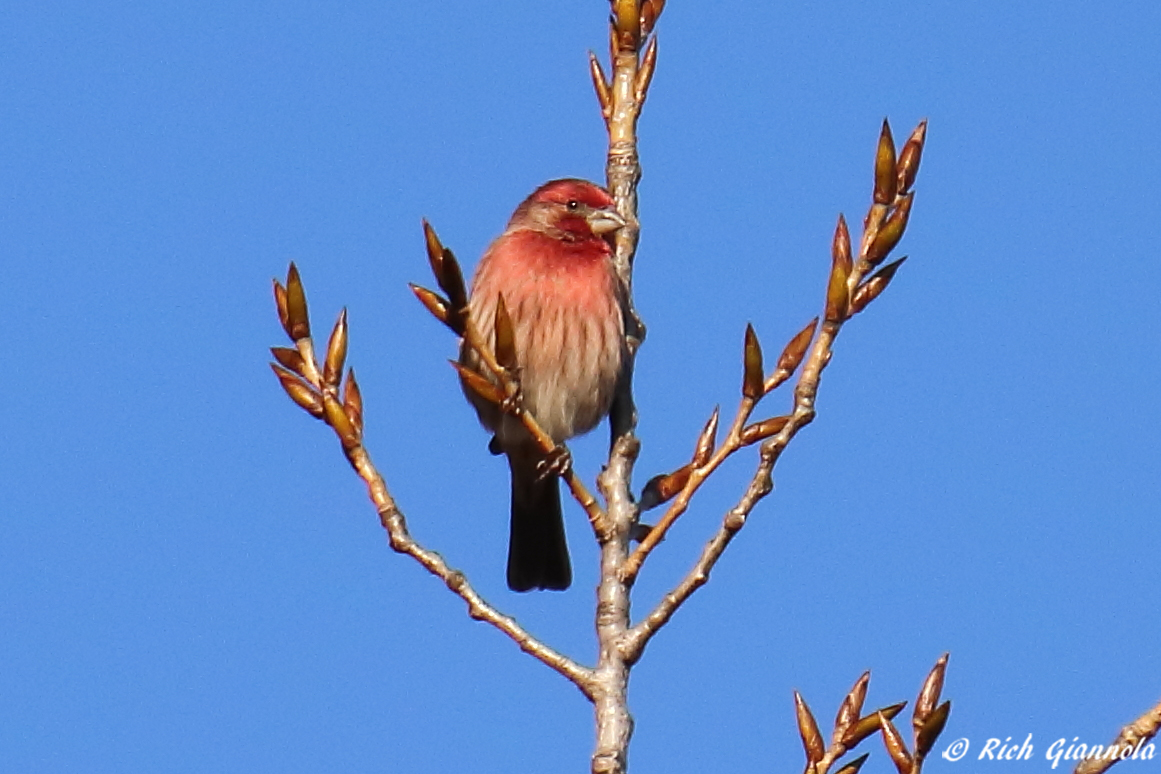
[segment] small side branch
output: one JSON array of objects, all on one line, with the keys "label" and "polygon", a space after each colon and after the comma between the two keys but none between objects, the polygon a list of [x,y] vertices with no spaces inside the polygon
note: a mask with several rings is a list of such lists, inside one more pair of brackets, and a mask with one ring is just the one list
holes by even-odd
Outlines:
[{"label": "small side branch", "polygon": [[693,593],[707,582],[711,571],[737,533],[743,528],[750,513],[760,500],[772,491],[772,471],[782,452],[796,433],[813,419],[813,411],[796,410],[782,431],[762,444],[758,466],[739,502],[727,512],[718,531],[705,546],[694,566],[672,591],[665,595],[653,610],[627,634],[623,646],[628,658],[635,661],[639,659],[649,641],[670,619],[676,611]]},{"label": "small side branch", "polygon": [[278,364],[272,366],[284,389],[292,400],[311,415],[324,421],[336,433],[348,461],[365,484],[394,550],[412,557],[466,603],[470,618],[488,623],[506,635],[524,651],[569,680],[591,701],[596,700],[596,684],[593,671],[554,650],[528,633],[513,618],[502,613],[483,599],[471,585],[463,573],[448,566],[440,555],[421,546],[410,534],[404,517],[363,445],[363,402],[354,374],[348,370],[345,382],[342,377],[347,348],[348,330],[345,309],[331,334],[322,367],[316,362],[303,286],[296,267],[292,262],[285,287],[276,280],[274,290],[280,322],[295,345],[295,349],[273,348],[272,352]]},{"label": "small side branch", "polygon": [[365,449],[359,446],[347,453],[347,458],[365,484],[378,512],[382,526],[387,531],[391,548],[414,559],[432,574],[443,580],[447,587],[467,604],[469,617],[490,624],[513,640],[522,650],[562,675],[576,686],[590,701],[594,700],[593,675],[592,671],[551,648],[528,633],[512,617],[502,613],[483,599],[475,590],[462,572],[449,567],[440,555],[421,546],[410,534],[404,516],[389,493],[381,476],[372,463]]},{"label": "small side branch", "polygon": [[1073,774],[1101,774],[1117,762],[1127,757],[1132,757],[1161,730],[1161,701],[1155,706],[1148,710],[1140,717],[1123,728],[1115,739],[1104,751],[1101,757],[1087,759],[1078,764]]},{"label": "small side branch", "polygon": [[743,398],[728,436],[715,455],[699,463],[704,444],[700,442],[679,495],[659,525],[645,538],[624,569],[625,578],[633,579],[650,552],[687,507],[690,499],[712,470],[743,445],[749,431],[752,438],[760,424],[745,426],[757,402],[792,375],[806,352],[802,371],[794,388],[794,406],[790,415],[769,420],[778,431],[762,443],[758,465],[739,503],[727,512],[717,533],[708,542],[690,572],[621,641],[628,659],[638,660],[648,642],[696,590],[707,582],[709,574],[756,504],[772,490],[772,471],[783,451],[800,430],[812,422],[822,373],[831,360],[835,341],[844,324],[878,297],[886,288],[904,259],[886,265],[868,278],[896,246],[905,231],[914,195],[912,188],[926,135],[926,123],[921,121],[897,157],[889,126],[884,122],[876,152],[873,201],[865,219],[857,260],[852,254],[851,240],[844,217],[840,215],[832,243],[832,259],[825,297],[825,310],[817,337],[810,341],[815,329],[813,322],[788,344],[773,375],[763,380],[761,349],[751,328],[747,329],[744,359]]},{"label": "small side branch", "polygon": [[751,424],[747,424],[759,401],[794,375],[805,355],[818,324],[817,318],[791,339],[780,355],[776,369],[768,378],[764,378],[761,348],[757,336],[749,325],[746,330],[744,356],[743,396],[723,443],[715,450],[718,410],[714,412],[698,440],[692,461],[674,473],[653,479],[646,487],[642,497],[642,510],[670,499],[675,491],[680,491],[658,524],[649,531],[622,570],[622,578],[632,583],[646,559],[688,507],[691,499],[701,486],[728,458],[741,449],[780,433],[795,418],[791,416],[774,417]]}]

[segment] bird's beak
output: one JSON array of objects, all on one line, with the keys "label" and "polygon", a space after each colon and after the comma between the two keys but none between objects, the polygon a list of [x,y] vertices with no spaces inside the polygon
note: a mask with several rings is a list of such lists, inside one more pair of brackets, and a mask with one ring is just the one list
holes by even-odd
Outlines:
[{"label": "bird's beak", "polygon": [[586,220],[593,234],[600,236],[613,232],[627,225],[625,221],[612,207],[606,209],[594,209],[587,215]]}]

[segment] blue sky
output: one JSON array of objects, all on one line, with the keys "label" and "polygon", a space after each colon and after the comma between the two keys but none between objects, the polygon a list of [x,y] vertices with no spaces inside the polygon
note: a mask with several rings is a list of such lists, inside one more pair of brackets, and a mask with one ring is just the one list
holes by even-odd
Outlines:
[{"label": "blue sky", "polygon": [[[407,281],[429,282],[419,222],[425,216],[469,267],[526,194],[549,177],[603,175],[604,134],[586,72],[585,51],[605,49],[605,2],[422,3],[212,2],[193,4],[87,1],[10,5],[0,36],[0,310],[10,385],[0,413],[0,769],[17,772],[585,770],[592,747],[591,708],[573,688],[479,623],[435,579],[388,549],[373,511],[330,434],[287,402],[268,370],[266,347],[281,343],[268,283],[298,261],[319,328],[349,307],[351,353],[366,398],[367,443],[418,536],[547,642],[590,664],[596,551],[579,508],[566,513],[578,579],[567,594],[512,595],[503,584],[508,482],[445,362],[455,343],[409,296]],[[878,122],[888,115],[900,139],[924,116],[931,128],[910,229],[899,251],[912,256],[888,292],[844,331],[820,392],[819,417],[785,454],[768,497],[702,590],[652,644],[632,677],[633,771],[794,770],[801,764],[790,691],[797,688],[826,723],[860,672],[873,669],[869,703],[911,700],[935,658],[950,650],[948,740],[1034,735],[1038,758],[1057,737],[1102,743],[1161,695],[1153,660],[1161,628],[1156,602],[1161,362],[1153,225],[1161,205],[1161,60],[1156,3],[671,3],[660,21],[660,63],[641,125],[643,170],[636,301],[650,329],[636,373],[643,445],[637,483],[683,462],[713,405],[735,406],[745,323],[774,351],[820,309],[836,214],[857,224],[866,208]],[[743,455],[712,482],[650,562],[635,591],[641,614],[686,571],[756,462]],[[593,479],[606,441],[603,430],[574,444],[579,471]],[[982,765],[932,759],[928,770],[954,772]],[[878,750],[865,772],[893,771]],[[766,411],[780,414],[790,397],[775,393]]]}]

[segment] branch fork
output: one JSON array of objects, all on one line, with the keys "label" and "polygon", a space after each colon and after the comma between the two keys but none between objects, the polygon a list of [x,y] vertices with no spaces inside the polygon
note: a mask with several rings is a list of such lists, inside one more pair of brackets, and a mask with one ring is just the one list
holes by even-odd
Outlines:
[{"label": "branch fork", "polygon": [[[364,481],[394,550],[412,557],[466,603],[471,618],[489,623],[538,660],[571,681],[594,705],[598,733],[590,770],[595,774],[624,774],[633,724],[627,704],[628,675],[649,642],[702,584],[759,501],[772,491],[772,470],[792,438],[814,419],[818,386],[842,326],[885,291],[905,258],[883,265],[905,232],[914,199],[913,187],[927,133],[921,122],[898,153],[885,120],[876,149],[872,201],[855,254],[846,221],[840,214],[831,246],[831,263],[822,312],[786,343],[773,370],[767,373],[758,334],[748,324],[743,342],[741,399],[719,444],[721,413],[716,406],[695,440],[689,462],[648,482],[636,502],[629,485],[639,449],[631,381],[633,362],[646,331],[632,303],[632,272],[639,236],[636,189],[642,175],[637,148],[637,123],[656,69],[658,50],[655,28],[665,0],[610,0],[610,76],[590,51],[588,68],[608,137],[607,186],[626,225],[615,233],[613,263],[626,300],[624,313],[629,362],[610,414],[612,439],[609,460],[597,483],[607,505],[603,509],[572,468],[567,447],[555,443],[523,407],[515,339],[504,299],[499,298],[491,342],[470,322],[468,294],[459,263],[428,223],[423,224],[426,252],[440,292],[410,285],[419,302],[478,355],[482,373],[451,361],[465,387],[522,423],[543,454],[545,474],[558,473],[587,514],[600,547],[601,579],[597,590],[597,663],[588,668],[548,647],[478,595],[464,575],[412,538],[404,517],[363,445],[363,401],[352,370],[342,375],[349,344],[346,310],[339,315],[320,365],[312,342],[305,295],[297,268],[291,263],[285,285],[275,280],[274,291],[280,323],[295,347],[272,348],[274,373],[295,404],[332,427],[350,464]],[[892,723],[903,703],[862,715],[869,673],[863,676],[844,700],[828,747],[805,701],[795,692],[796,715],[807,756],[807,774],[827,774],[839,758],[878,730],[899,774],[920,774],[922,762],[946,720],[949,703],[937,704],[947,656],[934,668],[917,700],[910,750]],[[757,467],[739,500],[727,513],[686,576],[636,625],[630,620],[630,592],[646,561],[684,513],[707,478],[743,448],[759,445]],[[790,412],[753,420],[760,402],[797,374]],[[640,512],[670,503],[655,527],[637,523]],[[856,774],[866,755],[838,769],[838,774]]]},{"label": "branch fork", "polygon": [[[704,461],[707,431],[716,425],[717,409],[699,438],[693,461],[671,473],[652,478],[641,494],[642,509],[674,501],[657,525],[651,529],[622,569],[622,578],[632,583],[648,556],[687,509],[692,498],[708,476],[727,459],[743,447],[762,440],[758,465],[739,502],[724,514],[720,528],[704,548],[691,570],[626,637],[626,652],[638,659],[646,644],[690,596],[707,581],[710,572],[757,503],[772,490],[772,471],[785,448],[800,430],[813,420],[821,375],[833,355],[833,344],[844,323],[883,293],[905,258],[886,265],[867,280],[863,278],[889,255],[903,235],[913,200],[913,186],[926,136],[926,122],[919,123],[897,158],[889,125],[884,121],[876,151],[874,185],[857,261],[852,256],[849,229],[840,214],[832,242],[831,263],[822,318],[807,324],[785,347],[773,373],[764,379],[761,347],[752,327],[747,326],[743,356],[742,398],[723,445]],[[794,389],[792,412],[748,425],[751,415],[760,400],[793,376],[801,364],[802,370]]]}]

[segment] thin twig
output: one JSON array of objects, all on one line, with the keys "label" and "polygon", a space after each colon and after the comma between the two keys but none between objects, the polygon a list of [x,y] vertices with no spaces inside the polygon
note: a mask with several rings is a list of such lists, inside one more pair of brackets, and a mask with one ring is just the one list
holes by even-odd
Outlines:
[{"label": "thin twig", "polygon": [[621,573],[622,580],[628,584],[634,581],[643,563],[652,551],[665,537],[672,526],[687,510],[691,499],[700,487],[719,466],[742,446],[742,430],[752,413],[756,400],[744,397],[741,401],[725,440],[704,466],[694,467],[690,472],[689,479],[679,495],[672,502],[664,515],[641,542],[622,568]]},{"label": "thin twig", "polygon": [[[822,372],[831,360],[834,342],[850,313],[850,299],[860,287],[864,277],[883,258],[873,253],[883,245],[876,240],[888,217],[904,206],[909,209],[911,192],[900,190],[888,204],[877,201],[871,206],[865,219],[858,261],[851,263],[848,240],[842,220],[835,237],[834,258],[827,294],[827,314],[809,351],[794,391],[794,407],[785,426],[761,445],[759,463],[739,502],[726,513],[716,534],[708,541],[694,565],[684,578],[662,598],[651,612],[627,632],[621,643],[622,651],[631,662],[639,659],[649,641],[696,590],[707,582],[711,571],[758,502],[773,490],[772,471],[782,453],[797,433],[815,419],[815,406]],[[688,501],[703,479],[695,468],[691,473],[689,482],[662,520],[667,528],[688,505]],[[713,459],[722,461],[736,450],[735,434],[744,424],[752,408],[744,399],[729,436]],[[629,561],[625,570],[635,572],[656,542],[650,534]],[[922,141],[925,123],[916,131]],[[891,175],[895,174],[892,156]]]},{"label": "thin twig", "polygon": [[[1074,770],[1074,774],[1101,774],[1118,761],[1132,756],[1161,730],[1161,701],[1134,721],[1123,728],[1115,739],[1104,751],[1106,755],[1098,758],[1091,758],[1081,761]],[[1110,750],[1113,757],[1106,757]]]},{"label": "thin twig", "polygon": [[647,484],[642,496],[642,509],[665,502],[676,494],[676,499],[658,524],[648,532],[622,572],[622,578],[631,583],[652,550],[659,544],[676,521],[687,509],[692,497],[708,477],[727,459],[739,450],[777,434],[791,420],[789,416],[772,417],[750,425],[746,424],[760,400],[791,378],[804,358],[818,324],[816,317],[786,344],[771,375],[763,379],[763,359],[757,335],[749,325],[746,330],[745,365],[742,393],[743,397],[727,436],[715,454],[714,445],[718,416],[717,408],[700,436],[691,462],[670,474],[657,477]]},{"label": "thin twig", "polygon": [[[558,447],[569,453],[565,444],[558,444],[544,432],[530,412],[523,410],[518,384],[507,370],[500,366],[492,349],[475,328],[470,319],[465,318],[465,340],[499,381],[508,398],[498,408],[520,420],[539,447],[546,455],[554,453]],[[585,511],[598,539],[603,539],[607,531],[605,512],[570,464],[560,474],[575,499]]]},{"label": "thin twig", "polygon": [[750,512],[773,488],[772,471],[781,454],[797,433],[815,418],[814,404],[822,371],[830,360],[834,339],[841,328],[841,323],[825,320],[811,349],[795,391],[795,407],[782,431],[762,444],[758,466],[739,502],[725,514],[719,530],[707,544],[691,570],[658,604],[645,618],[631,629],[622,646],[629,658],[638,659],[648,642],[670,619],[675,612],[694,592],[708,581],[710,572],[734,537],[743,527]]},{"label": "thin twig", "polygon": [[[636,130],[640,112],[648,90],[649,78],[642,78],[641,50],[664,5],[656,0],[648,0],[649,20],[644,20],[642,0],[611,0],[610,40],[612,71],[607,91],[597,86],[609,140],[606,168],[607,186],[626,225],[615,236],[614,264],[623,292],[623,313],[629,359],[618,387],[610,414],[611,446],[609,461],[598,482],[606,499],[609,529],[600,543],[600,580],[597,591],[596,629],[598,642],[598,660],[593,672],[598,694],[594,702],[596,718],[596,744],[591,760],[591,774],[624,774],[628,766],[628,748],[634,723],[628,709],[628,682],[632,661],[625,659],[619,644],[630,623],[630,585],[623,580],[620,572],[630,552],[630,536],[638,515],[631,491],[631,477],[639,446],[635,436],[636,416],[632,390],[633,363],[646,331],[632,301],[632,270],[639,236],[637,185],[641,177]],[[646,69],[651,72],[657,58],[655,45]]]},{"label": "thin twig", "polygon": [[[404,517],[363,445],[362,399],[353,374],[348,372],[345,385],[340,385],[346,350],[347,327],[345,312],[339,319],[327,348],[326,369],[320,369],[315,356],[303,290],[297,270],[292,264],[286,288],[275,282],[275,297],[283,327],[294,342],[296,350],[273,350],[280,363],[274,370],[291,399],[302,408],[323,421],[335,432],[348,461],[365,484],[393,549],[409,556],[445,583],[450,590],[466,602],[470,618],[488,623],[506,635],[524,651],[569,680],[591,701],[595,701],[596,687],[594,671],[557,652],[525,631],[513,618],[502,613],[483,599],[475,590],[462,572],[449,567],[440,555],[423,547],[410,534]],[[293,307],[287,302],[288,294],[299,300]]]},{"label": "thin twig", "polygon": [[593,671],[551,648],[527,632],[512,617],[502,613],[483,599],[471,585],[464,573],[449,567],[440,555],[421,546],[411,535],[407,527],[405,518],[388,491],[385,482],[371,461],[364,447],[360,445],[345,452],[349,462],[367,486],[369,496],[375,505],[382,525],[388,534],[390,546],[396,551],[410,556],[431,573],[443,580],[447,587],[467,603],[469,615],[472,619],[488,623],[512,639],[521,649],[568,679],[592,702],[595,696]]}]

